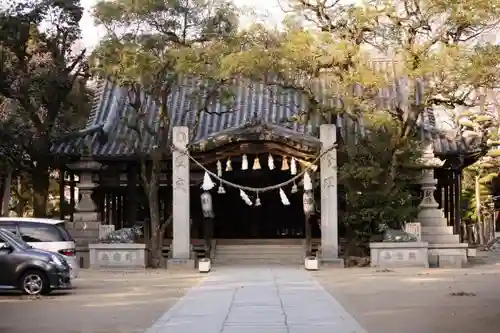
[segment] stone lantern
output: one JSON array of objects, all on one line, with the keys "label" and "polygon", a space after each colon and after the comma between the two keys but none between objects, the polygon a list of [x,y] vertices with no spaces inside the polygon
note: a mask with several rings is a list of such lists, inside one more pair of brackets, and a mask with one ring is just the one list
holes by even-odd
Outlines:
[{"label": "stone lantern", "polygon": [[434,168],[442,167],[445,162],[434,156],[432,142],[425,147],[420,163],[422,170],[421,189],[422,187],[423,197],[419,207],[418,221],[421,225],[422,241],[428,242],[429,265],[434,266],[443,267],[447,266],[460,267],[467,262],[467,243],[460,243],[459,235],[453,234],[453,226],[448,226],[446,217],[434,197],[437,181],[434,177]]},{"label": "stone lantern", "polygon": [[437,181],[434,177],[434,169],[443,166],[445,162],[434,155],[432,144],[428,144],[425,149],[422,156],[419,161],[422,169],[422,177],[420,182],[423,195],[422,201],[419,205],[420,210],[419,215],[419,220],[422,216],[425,219],[429,210],[439,210],[439,205],[435,199],[434,194],[436,187]]},{"label": "stone lantern", "polygon": [[95,171],[99,171],[101,168],[101,164],[87,156],[85,156],[79,161],[68,166],[73,170],[79,172],[79,180],[78,191],[81,196],[76,205],[75,209],[74,220],[75,222],[94,221],[98,221],[99,219],[97,212],[97,207],[91,196],[95,187],[98,187],[92,180],[92,176]]}]

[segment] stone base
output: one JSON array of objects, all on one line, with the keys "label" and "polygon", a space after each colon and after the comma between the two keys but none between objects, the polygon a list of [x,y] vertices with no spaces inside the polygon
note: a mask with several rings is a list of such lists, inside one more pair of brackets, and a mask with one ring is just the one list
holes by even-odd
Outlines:
[{"label": "stone base", "polygon": [[195,269],[195,260],[189,259],[171,259],[173,258],[167,260],[167,268],[168,270],[177,271],[184,271],[188,270],[191,271]]},{"label": "stone base", "polygon": [[80,268],[89,268],[90,266],[90,259],[89,250],[88,246],[81,246],[76,248],[76,252],[75,254]]},{"label": "stone base", "polygon": [[468,262],[467,255],[468,243],[456,243],[454,244],[429,244],[429,263],[431,267],[448,268],[461,268],[465,266]]},{"label": "stone base", "polygon": [[138,243],[126,243],[122,244],[118,243],[114,244],[89,244],[90,268],[112,268],[129,269],[146,268],[146,262],[147,258],[146,253],[146,245]]},{"label": "stone base", "polygon": [[320,266],[326,268],[343,268],[345,267],[344,263],[344,259],[340,258],[321,258],[319,260],[320,262]]},{"label": "stone base", "polygon": [[428,242],[378,242],[376,243],[370,243],[371,263],[372,267],[392,268],[401,267],[420,267],[429,268],[428,252]]}]

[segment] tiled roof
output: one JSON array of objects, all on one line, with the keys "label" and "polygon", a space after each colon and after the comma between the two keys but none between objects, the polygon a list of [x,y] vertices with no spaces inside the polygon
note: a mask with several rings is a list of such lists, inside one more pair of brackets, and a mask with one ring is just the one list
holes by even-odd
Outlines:
[{"label": "tiled roof", "polygon": [[[233,97],[229,113],[226,105],[213,101],[208,108],[209,113],[202,113],[194,142],[200,142],[228,129],[242,127],[256,118],[261,122],[283,127],[290,131],[309,136],[317,137],[320,123],[315,118],[306,125],[286,120],[306,109],[307,99],[296,92],[258,84],[251,84],[240,82],[230,86]],[[102,158],[134,155],[138,140],[133,130],[128,127],[125,120],[136,114],[129,106],[127,90],[110,81],[104,80],[97,85],[93,109],[85,129],[52,145],[52,152],[56,154],[79,154],[80,148],[84,142],[91,142],[91,155]],[[199,91],[200,83],[192,80],[185,80],[182,84],[172,92],[169,102],[171,125],[193,127],[199,99],[196,95]],[[458,137],[434,130],[435,120],[432,112],[427,112],[421,122],[422,134],[427,138],[433,140],[436,154],[462,154],[478,148],[478,137],[472,138]],[[400,84],[393,88],[382,91],[377,98],[378,102],[386,106],[404,102],[409,97]],[[158,107],[151,98],[146,97],[143,103],[149,124],[154,128],[158,115]],[[146,136],[141,146],[146,148],[141,153],[147,153],[155,144],[152,136]],[[340,109],[342,104],[340,100],[324,100],[323,102]],[[338,116],[337,123],[340,129],[345,128],[343,119]],[[321,94],[322,86],[318,85],[318,94]],[[416,98],[420,100],[417,90]]]}]

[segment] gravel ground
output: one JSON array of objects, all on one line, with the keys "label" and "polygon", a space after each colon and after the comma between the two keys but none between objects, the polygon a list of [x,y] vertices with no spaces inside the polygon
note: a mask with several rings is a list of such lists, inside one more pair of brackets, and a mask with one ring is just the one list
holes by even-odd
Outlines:
[{"label": "gravel ground", "polygon": [[200,276],[196,274],[168,273],[164,271],[126,272],[108,272],[83,270],[80,277],[74,281],[74,289],[65,292],[61,291],[38,299],[31,299],[18,293],[0,293],[0,333],[88,333],[143,333],[152,323],[172,306],[184,295],[186,291],[200,280]]},{"label": "gravel ground", "polygon": [[396,269],[392,271],[377,270],[372,268],[335,270],[322,270],[313,274],[324,288],[334,296],[358,321],[370,333],[458,333],[485,332],[498,332],[500,328],[500,265],[495,264],[496,260],[489,260],[487,265],[476,266],[465,269],[446,270],[436,269],[425,270],[413,269]]}]

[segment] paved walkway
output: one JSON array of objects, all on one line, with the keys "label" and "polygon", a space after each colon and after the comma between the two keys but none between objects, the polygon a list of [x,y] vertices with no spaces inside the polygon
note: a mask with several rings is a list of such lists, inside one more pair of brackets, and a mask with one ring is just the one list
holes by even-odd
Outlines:
[{"label": "paved walkway", "polygon": [[174,307],[163,315],[146,333],[258,333],[367,333],[344,309],[341,305],[324,290],[306,271],[296,268],[273,267],[247,268],[231,267],[212,272],[198,285],[192,288]]}]

